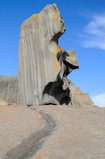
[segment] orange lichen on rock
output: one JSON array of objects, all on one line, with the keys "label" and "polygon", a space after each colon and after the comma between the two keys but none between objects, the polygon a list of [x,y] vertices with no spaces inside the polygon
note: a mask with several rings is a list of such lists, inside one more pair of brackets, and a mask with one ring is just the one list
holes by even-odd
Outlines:
[{"label": "orange lichen on rock", "polygon": [[39,19],[39,15],[37,14],[33,15],[35,16],[36,21],[38,25],[38,33],[40,39],[40,28]]},{"label": "orange lichen on rock", "polygon": [[56,19],[58,15],[56,14],[58,13],[54,13],[54,19]]},{"label": "orange lichen on rock", "polygon": [[54,72],[56,69],[56,60],[57,62],[54,52],[53,55],[53,60]]},{"label": "orange lichen on rock", "polygon": [[43,150],[43,153],[37,156],[35,156],[35,159],[42,159],[47,153],[53,149],[53,147],[47,147],[47,148]]},{"label": "orange lichen on rock", "polygon": [[54,48],[53,53],[58,53],[59,49],[58,51],[58,48]]},{"label": "orange lichen on rock", "polygon": [[57,54],[62,51],[63,52],[64,52],[66,51],[62,48],[54,41],[53,44],[54,44],[54,48],[52,52]]}]

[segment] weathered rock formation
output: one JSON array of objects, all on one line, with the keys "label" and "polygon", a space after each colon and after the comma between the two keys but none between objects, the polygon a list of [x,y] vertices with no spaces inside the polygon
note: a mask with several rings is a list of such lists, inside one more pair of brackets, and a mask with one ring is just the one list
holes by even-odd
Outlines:
[{"label": "weathered rock formation", "polygon": [[21,29],[20,35],[19,52],[18,76],[19,77],[9,77],[5,76],[5,77],[0,76],[0,96],[4,99],[10,104],[12,103],[23,104],[29,106],[34,105],[38,105],[53,104],[58,105],[58,104],[78,107],[79,106],[85,107],[94,105],[92,101],[90,100],[88,95],[81,93],[74,87],[70,80],[68,80],[67,75],[75,69],[79,68],[78,60],[73,49],[66,52],[65,50],[58,45],[58,40],[60,36],[64,33],[66,29],[63,21],[59,11],[56,4],[51,5],[47,5],[39,14],[35,14],[23,22]]},{"label": "weathered rock formation", "polygon": [[69,80],[67,79],[67,75],[73,70],[79,67],[78,60],[73,49],[67,52],[58,45],[58,40],[59,38],[65,31],[64,23],[61,16],[56,4],[52,4],[54,5],[49,5],[44,8],[39,14],[36,14],[32,16],[23,23],[21,27],[20,39],[19,50],[19,66],[18,70],[19,82],[19,86],[20,104],[24,104],[29,106],[32,105],[51,104],[49,103],[56,104],[64,104],[71,105],[70,93],[69,84]]},{"label": "weathered rock formation", "polygon": [[85,93],[82,92],[79,87],[75,88],[75,87],[72,83],[71,81],[70,83],[70,87],[71,101],[73,107],[82,107],[87,108],[95,106],[94,105],[94,104],[89,97],[89,95]]}]

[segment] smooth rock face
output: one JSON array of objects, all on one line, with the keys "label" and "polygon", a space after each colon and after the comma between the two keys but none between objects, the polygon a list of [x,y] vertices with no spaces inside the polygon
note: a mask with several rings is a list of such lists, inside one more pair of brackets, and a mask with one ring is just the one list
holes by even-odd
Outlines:
[{"label": "smooth rock face", "polygon": [[9,104],[14,103],[18,103],[19,102],[18,99],[18,77],[16,76],[9,76],[11,77],[5,76],[0,76],[0,97],[4,99]]},{"label": "smooth rock face", "polygon": [[[66,28],[65,29],[64,24],[61,16],[56,4],[52,4],[54,5],[49,5],[44,8],[39,14],[35,14],[28,19],[24,22],[23,23],[21,27],[20,37],[19,52],[19,65],[18,69],[19,83],[19,96],[20,101],[19,102],[20,104],[24,104],[30,106],[30,105],[51,104],[49,103],[56,104],[64,104],[68,99],[68,106],[71,102],[70,97],[69,82],[67,78],[67,75],[73,70],[79,67],[78,60],[73,49],[67,52],[63,49],[59,47],[58,42],[59,37],[64,33]],[[70,58],[71,54],[73,58]],[[57,94],[54,93],[57,92]],[[60,92],[59,90],[60,87]],[[65,94],[66,91],[66,96]]]}]

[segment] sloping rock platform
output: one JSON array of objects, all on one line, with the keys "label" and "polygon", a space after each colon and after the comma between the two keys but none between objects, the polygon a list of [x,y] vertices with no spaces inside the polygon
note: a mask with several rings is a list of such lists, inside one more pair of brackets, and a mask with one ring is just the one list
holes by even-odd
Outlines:
[{"label": "sloping rock platform", "polygon": [[28,107],[20,105],[10,105],[6,106],[0,106],[0,159],[104,159],[105,157],[105,108],[76,108],[65,106],[57,105],[59,106],[51,106],[53,105],[47,106],[48,105],[42,106],[36,106]]}]

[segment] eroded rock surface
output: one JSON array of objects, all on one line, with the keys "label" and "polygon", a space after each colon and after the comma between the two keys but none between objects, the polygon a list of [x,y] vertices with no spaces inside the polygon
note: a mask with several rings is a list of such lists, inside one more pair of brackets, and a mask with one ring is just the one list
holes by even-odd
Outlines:
[{"label": "eroded rock surface", "polygon": [[65,32],[66,28],[64,27],[64,23],[61,16],[56,4],[52,4],[54,5],[49,5],[44,8],[39,14],[35,14],[28,19],[22,24],[21,29],[20,37],[19,52],[19,66],[18,70],[19,82],[19,86],[20,104],[24,104],[30,106],[30,105],[51,104],[49,103],[56,104],[64,104],[71,105],[70,93],[69,84],[69,80],[67,79],[67,75],[73,70],[79,67],[78,60],[73,49],[67,52],[58,45],[58,40],[61,35]]},{"label": "eroded rock surface", "polygon": [[91,99],[90,99],[88,94],[82,92],[78,86],[77,88],[72,84],[74,83],[70,82],[70,88],[71,98],[71,102],[73,107],[82,107],[86,108],[93,107],[95,106]]},{"label": "eroded rock surface", "polygon": [[39,14],[35,14],[23,22],[20,33],[19,54],[18,77],[14,76],[9,77],[5,76],[0,76],[0,96],[7,101],[8,104],[14,103],[21,104],[29,106],[34,105],[45,105],[50,104],[59,105],[66,105],[76,107],[81,106],[83,107],[94,106],[93,102],[90,99],[88,95],[81,93],[74,87],[70,80],[68,80],[67,75],[75,69],[79,69],[79,65],[78,60],[73,49],[68,51],[66,51],[58,45],[58,41],[61,35],[65,32],[66,28],[65,29],[64,23],[56,4],[52,5],[47,5]]},{"label": "eroded rock surface", "polygon": [[16,76],[0,76],[0,96],[5,100],[7,100],[5,101],[9,104],[14,103],[18,103],[19,102],[18,99],[19,99],[18,96],[18,77]]}]

